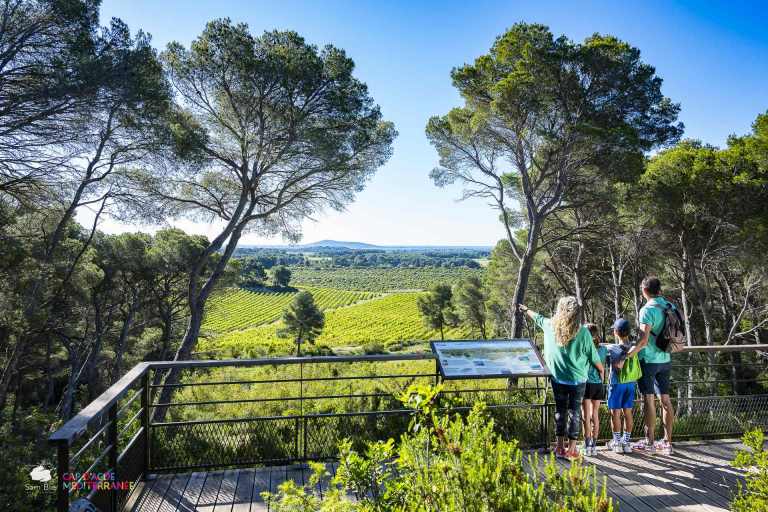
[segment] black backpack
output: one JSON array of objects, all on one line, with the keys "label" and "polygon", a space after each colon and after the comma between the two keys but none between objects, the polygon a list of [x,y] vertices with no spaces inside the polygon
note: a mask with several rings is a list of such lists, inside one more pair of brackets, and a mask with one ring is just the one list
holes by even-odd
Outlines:
[{"label": "black backpack", "polygon": [[666,307],[654,302],[650,304],[664,311],[665,319],[664,324],[659,333],[650,332],[655,335],[657,349],[667,353],[673,354],[681,351],[685,345],[686,339],[685,325],[682,319],[680,312],[667,303]]}]

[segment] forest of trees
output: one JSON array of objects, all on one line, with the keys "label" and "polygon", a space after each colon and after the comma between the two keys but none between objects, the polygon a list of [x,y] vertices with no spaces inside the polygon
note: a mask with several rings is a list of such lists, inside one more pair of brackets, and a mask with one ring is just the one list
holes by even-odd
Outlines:
[{"label": "forest of trees", "polygon": [[[189,47],[173,41],[161,54],[151,46],[147,33],[132,33],[119,18],[100,28],[98,0],[14,0],[0,4],[0,357],[0,449],[10,470],[0,487],[0,508],[32,509],[35,496],[25,491],[30,464],[52,459],[45,442],[49,433],[101,393],[138,361],[165,358],[187,359],[197,342],[205,305],[215,292],[237,281],[241,264],[231,257],[244,231],[296,240],[302,219],[327,209],[342,210],[391,154],[391,144],[397,134],[368,93],[366,85],[353,77],[354,64],[342,49],[328,45],[318,49],[290,30],[251,35],[247,26],[224,19],[212,21]],[[225,227],[207,238],[175,230],[107,236],[98,230],[99,221],[108,218],[162,226],[167,218],[220,219]],[[164,376],[166,383],[178,382],[180,375],[173,370]],[[88,226],[77,222],[78,214],[90,210]],[[162,418],[166,411],[158,407],[154,418]]]},{"label": "forest of trees", "polygon": [[653,67],[641,61],[639,50],[611,36],[592,35],[581,44],[553,36],[545,26],[518,24],[496,40],[489,54],[451,72],[453,80],[466,104],[428,122],[427,135],[440,156],[440,165],[430,173],[438,187],[455,182],[465,186],[463,198],[486,198],[497,212],[506,236],[495,248],[477,308],[484,311],[483,321],[492,335],[518,338],[533,327],[526,326],[517,306],[523,302],[543,313],[552,312],[560,295],[576,295],[586,321],[596,322],[604,330],[620,315],[634,320],[643,303],[639,284],[645,275],[656,274],[661,280],[664,295],[683,309],[690,345],[740,344],[768,340],[768,113],[757,114],[750,133],[732,135],[723,149],[699,141],[682,139],[683,126],[676,122],[680,107],[661,94],[661,81]]},{"label": "forest of trees", "polygon": [[[451,268],[465,266],[469,268],[478,268],[482,265],[475,260],[490,258],[490,250],[459,249],[427,250],[396,250],[332,248],[314,247],[299,252],[292,250],[250,247],[236,249],[233,257],[253,262],[260,262],[265,269],[269,269],[276,265],[295,265],[333,267],[407,267],[412,268],[432,267]],[[249,267],[249,263],[244,263],[245,267]]]},{"label": "forest of trees", "polygon": [[[355,64],[340,47],[315,47],[291,30],[252,35],[247,26],[222,19],[211,21],[189,47],[175,41],[159,53],[143,31],[132,33],[119,18],[100,28],[98,0],[11,0],[0,4],[0,447],[8,471],[0,485],[0,509],[40,509],[40,498],[24,491],[30,467],[52,458],[44,439],[140,360],[189,359],[198,340],[205,306],[215,293],[239,281],[245,264],[250,277],[288,261],[233,258],[239,241],[246,232],[298,241],[301,221],[327,209],[342,211],[389,158],[397,132],[353,73]],[[654,68],[641,61],[639,50],[612,37],[594,35],[581,44],[553,36],[545,26],[519,24],[497,40],[489,54],[451,72],[465,105],[428,122],[427,137],[438,151],[440,164],[431,174],[436,184],[462,183],[465,198],[480,197],[492,203],[501,222],[499,241],[483,279],[467,277],[454,288],[456,321],[469,322],[484,336],[519,337],[530,330],[516,310],[520,302],[547,313],[562,293],[575,295],[583,306],[584,318],[605,328],[620,314],[634,319],[640,306],[639,281],[648,273],[661,277],[664,294],[683,309],[691,345],[756,343],[768,341],[768,114],[757,115],[751,133],[733,135],[724,149],[683,138],[678,105],[663,96]],[[356,253],[330,254],[333,264],[354,266],[458,264],[475,267],[474,255]],[[157,226],[172,218],[220,222],[223,228],[204,238],[168,228],[155,234],[104,235],[97,226],[105,217]],[[180,382],[180,370],[154,376],[169,385]],[[447,302],[437,309],[423,306],[441,327]],[[174,387],[164,387],[156,399],[170,403]],[[161,422],[167,411],[158,406],[152,417]],[[77,222],[88,211],[89,224]]]}]

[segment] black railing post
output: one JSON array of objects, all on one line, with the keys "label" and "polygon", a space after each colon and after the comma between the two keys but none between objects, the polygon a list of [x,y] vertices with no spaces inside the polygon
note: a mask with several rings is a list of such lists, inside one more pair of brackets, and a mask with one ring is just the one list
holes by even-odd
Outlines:
[{"label": "black railing post", "polygon": [[57,512],[67,512],[69,508],[69,491],[68,486],[65,485],[65,474],[69,479],[69,445],[68,441],[64,440],[57,443],[57,453],[58,457],[57,466],[57,478],[58,482],[57,487]]},{"label": "black railing post", "polygon": [[149,473],[149,452],[150,448],[149,425],[149,371],[148,369],[141,379],[141,396],[140,400],[141,404],[141,424],[143,440],[142,473],[141,481],[147,480]]},{"label": "black railing post", "polygon": [[[435,358],[435,386],[436,386],[440,385],[440,381],[439,360]],[[440,406],[441,399],[441,395],[439,392],[436,397],[436,404],[439,409]]]},{"label": "black railing post", "polygon": [[[108,415],[110,423],[107,432],[109,447],[108,460],[108,464],[112,471],[112,483],[116,484],[119,480],[117,464],[118,452],[117,427],[117,418],[118,406],[116,401],[109,409]],[[117,512],[118,493],[115,485],[109,491],[110,508],[113,512]]]}]

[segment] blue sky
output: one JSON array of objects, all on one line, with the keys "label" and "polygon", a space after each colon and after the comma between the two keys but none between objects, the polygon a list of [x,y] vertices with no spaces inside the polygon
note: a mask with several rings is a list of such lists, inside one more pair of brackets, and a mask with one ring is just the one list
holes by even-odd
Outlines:
[{"label": "blue sky", "polygon": [[[728,134],[747,132],[758,113],[768,110],[768,16],[765,2],[581,2],[527,1],[484,2],[316,1],[257,1],[103,0],[102,24],[114,16],[122,18],[132,29],[148,31],[159,49],[174,40],[188,46],[208,21],[221,17],[248,23],[254,35],[270,29],[293,29],[319,47],[327,43],[344,48],[357,64],[356,75],[368,84],[371,95],[381,107],[385,118],[394,122],[399,132],[392,159],[377,174],[346,213],[322,215],[304,225],[305,243],[326,238],[392,245],[494,245],[504,234],[495,212],[481,201],[456,203],[460,188],[435,188],[427,174],[437,163],[437,156],[423,134],[429,116],[444,114],[462,102],[450,83],[450,70],[487,52],[495,37],[517,21],[546,23],[555,35],[563,34],[578,41],[595,32],[614,35],[641,49],[643,60],[655,66],[664,81],[663,93],[682,106],[681,120],[686,124],[685,136],[724,146]],[[209,234],[217,227],[181,221],[174,224],[190,232]],[[100,226],[108,233],[140,229],[107,221]],[[266,239],[247,234],[242,244],[281,243],[280,239]]]}]

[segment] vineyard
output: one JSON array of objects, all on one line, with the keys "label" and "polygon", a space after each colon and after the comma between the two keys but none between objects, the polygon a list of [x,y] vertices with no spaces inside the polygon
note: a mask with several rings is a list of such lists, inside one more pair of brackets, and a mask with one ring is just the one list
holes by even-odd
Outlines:
[{"label": "vineyard", "polygon": [[342,290],[353,290],[377,292],[427,290],[433,284],[443,283],[452,284],[459,279],[470,275],[482,277],[483,269],[479,268],[475,269],[464,267],[442,268],[430,267],[408,268],[359,268],[337,267],[332,268],[294,266],[290,267],[292,273],[291,285],[331,288]]},{"label": "vineyard", "polygon": [[[204,331],[221,332],[252,327],[276,321],[281,317],[283,309],[287,308],[295,296],[295,292],[278,293],[265,291],[260,292],[236,288],[211,300],[206,310],[205,319],[202,327]],[[377,297],[376,293],[338,290],[334,289],[304,287],[311,292],[319,308],[330,309],[347,306],[361,300],[365,300]]]},{"label": "vineyard", "polygon": [[[378,342],[389,352],[407,348],[413,350],[413,345],[421,345],[425,350],[427,341],[440,338],[440,333],[425,327],[419,316],[416,304],[419,293],[398,293],[341,309],[326,312],[326,325],[315,344],[343,352],[351,350],[368,343]],[[200,340],[198,350],[220,358],[240,358],[269,357],[289,355],[295,351],[293,340],[277,337],[278,325],[263,325],[258,327],[225,333],[211,339]],[[445,330],[445,339],[466,339],[471,337],[471,330],[464,327]]]}]

